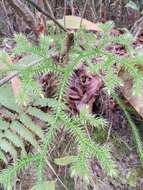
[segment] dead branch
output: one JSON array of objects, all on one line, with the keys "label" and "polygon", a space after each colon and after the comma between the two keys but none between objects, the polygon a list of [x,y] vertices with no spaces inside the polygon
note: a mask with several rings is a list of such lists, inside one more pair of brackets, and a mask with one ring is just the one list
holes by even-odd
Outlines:
[{"label": "dead branch", "polygon": [[34,6],[32,7],[34,7],[40,12],[44,15],[49,18],[58,26],[60,27],[58,28],[60,28],[65,32],[67,32],[67,29],[62,26],[54,17],[50,15],[39,7],[39,6],[32,1],[30,0],[25,0],[28,2],[32,5]]},{"label": "dead branch", "polygon": [[12,73],[0,80],[0,86],[2,86],[8,82],[15,77],[18,76],[19,73],[17,72],[13,72],[15,73]]},{"label": "dead branch", "polygon": [[18,16],[23,18],[23,21],[31,28],[35,31],[36,29],[37,24],[34,16],[29,8],[23,3],[21,2],[23,1],[17,0],[7,0],[7,1],[11,7],[15,10]]},{"label": "dead branch", "polygon": [[43,0],[46,10],[50,12],[51,16],[54,17],[54,14],[51,6],[48,0]]}]

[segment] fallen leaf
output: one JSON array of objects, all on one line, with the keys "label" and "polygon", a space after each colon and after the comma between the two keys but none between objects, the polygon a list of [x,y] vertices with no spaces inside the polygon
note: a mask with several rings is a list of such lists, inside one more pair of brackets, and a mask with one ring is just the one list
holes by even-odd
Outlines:
[{"label": "fallen leaf", "polygon": [[[80,28],[81,18],[82,17],[74,16],[65,16],[65,27],[68,29],[78,29]],[[87,30],[98,32],[99,32],[103,31],[94,23],[85,19],[82,19],[82,24],[81,26]],[[58,21],[64,26],[64,19],[59,19]]]},{"label": "fallen leaf", "polygon": [[142,93],[138,96],[133,95],[133,83],[132,79],[127,72],[121,70],[119,73],[119,75],[124,82],[124,86],[122,87],[122,91],[123,95],[134,108],[140,115],[143,119],[143,87],[141,90]]}]

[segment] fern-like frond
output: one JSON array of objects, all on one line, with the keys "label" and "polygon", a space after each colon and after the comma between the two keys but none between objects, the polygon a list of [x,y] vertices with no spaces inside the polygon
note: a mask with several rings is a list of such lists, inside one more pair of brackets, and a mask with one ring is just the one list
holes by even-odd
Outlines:
[{"label": "fern-like frond", "polygon": [[[88,137],[84,128],[83,127],[79,127],[83,124],[76,121],[78,120],[76,120],[69,118],[64,114],[60,117],[60,118],[67,128],[69,128],[72,133],[73,133],[76,138],[77,143],[81,146],[80,147],[85,149],[86,151],[85,160],[88,158],[92,157],[92,156],[97,158],[99,162],[100,163],[102,168],[106,171],[108,175],[112,176],[116,176],[117,172],[114,161],[113,161],[111,156],[110,151],[107,147],[108,146],[103,146],[97,145],[90,139]],[[82,152],[82,149],[81,150]]]},{"label": "fern-like frond", "polygon": [[71,168],[71,176],[73,177],[78,176],[83,177],[83,178],[88,184],[90,181],[90,177],[91,177],[90,173],[89,166],[87,159],[87,149],[86,151],[84,147],[80,147],[80,151],[79,151],[77,160],[74,163]]},{"label": "fern-like frond", "polygon": [[[44,159],[43,159],[47,153],[49,146],[51,143],[56,133],[56,129],[58,129],[59,125],[59,124],[58,120],[61,113],[63,107],[61,103],[63,100],[65,89],[67,84],[70,77],[74,71],[75,68],[78,63],[76,62],[74,63],[73,63],[66,65],[66,68],[64,68],[64,75],[61,81],[59,92],[57,100],[57,106],[55,116],[53,117],[48,118],[46,115],[40,112],[38,115],[39,117],[39,114],[42,120],[50,122],[50,128],[47,135],[46,135],[45,139],[43,143],[42,152],[41,163],[39,165],[39,175],[38,175],[41,180],[42,176],[42,175],[44,171],[44,165],[43,163]],[[30,109],[30,112],[31,114],[36,116],[37,115],[35,111],[36,110]],[[41,178],[40,176],[41,174]]]},{"label": "fern-like frond", "polygon": [[26,114],[22,114],[20,117],[20,121],[28,128],[39,137],[43,140],[44,138],[44,132],[43,131],[40,127],[33,123],[31,119],[30,120],[30,116],[29,118]]},{"label": "fern-like frond", "polygon": [[113,177],[117,177],[117,173],[118,174],[115,162],[113,160],[112,155],[111,157],[110,147],[106,145],[100,146],[101,145],[96,145],[94,144],[95,157],[97,158],[101,166],[106,172],[109,176]]},{"label": "fern-like frond", "polygon": [[34,137],[34,134],[28,130],[28,129],[23,126],[25,125],[23,125],[17,121],[14,121],[10,126],[11,130],[13,130],[18,133],[21,137],[27,141],[35,147],[39,148],[38,147],[38,143]]},{"label": "fern-like frond", "polygon": [[42,53],[37,45],[30,43],[30,41],[22,34],[16,34],[15,36],[15,40],[17,45],[14,50],[14,54],[21,54],[25,53],[30,54],[28,53],[41,57],[41,53]]},{"label": "fern-like frond", "polygon": [[3,129],[4,131],[8,129],[10,125],[9,123],[4,120],[0,118],[0,128],[1,132]]},{"label": "fern-like frond", "polygon": [[22,149],[22,155],[25,155],[26,153],[24,144],[22,140],[18,135],[13,132],[15,131],[8,130],[4,133],[4,137],[10,141],[17,147],[18,147]]},{"label": "fern-like frond", "polygon": [[99,129],[103,128],[102,129],[108,126],[108,123],[104,118],[100,117],[96,117],[89,112],[89,110],[88,106],[84,106],[80,111],[80,116],[76,118],[78,119],[76,120],[79,120],[82,126],[83,125],[89,125],[97,127]]},{"label": "fern-like frond", "polygon": [[13,165],[9,165],[7,168],[7,169],[2,170],[0,173],[0,184],[2,185],[9,190],[10,189],[12,190],[14,177],[18,174],[16,173],[18,173],[30,164],[31,162],[38,161],[40,157],[39,155],[35,155],[33,156],[29,155],[29,157],[27,154],[27,156],[21,159],[22,160],[17,160],[17,162]]},{"label": "fern-like frond", "polygon": [[17,152],[15,148],[11,143],[4,139],[1,139],[0,142],[0,149],[7,153],[11,153],[10,154],[12,157],[15,162],[17,158]]},{"label": "fern-like frond", "polygon": [[27,113],[28,113],[33,116],[38,118],[43,121],[48,122],[48,114],[45,113],[37,108],[31,107],[29,107],[27,111]]},{"label": "fern-like frond", "polygon": [[[57,102],[59,101],[54,98],[46,98],[42,97],[44,98],[36,99],[33,103],[33,105],[37,106],[41,106],[42,107],[47,106],[53,109],[55,114],[56,110],[56,109],[59,103]],[[62,111],[63,110],[65,110],[66,106],[65,106],[64,102],[61,102]]]},{"label": "fern-like frond", "polygon": [[20,108],[19,107],[16,103],[15,97],[14,96],[12,92],[12,88],[8,85],[1,87],[0,90],[0,104],[7,108],[16,112],[20,112]]},{"label": "fern-like frond", "polygon": [[[12,189],[12,182],[16,174],[27,165],[33,161],[36,161],[38,170],[38,179],[36,188],[44,189],[45,183],[44,172],[45,162],[47,158],[48,150],[57,132],[61,126],[65,126],[66,129],[74,135],[77,146],[77,158],[72,167],[72,174],[81,176],[89,182],[90,176],[89,160],[92,158],[96,158],[99,162],[102,168],[111,176],[116,176],[117,173],[115,163],[112,159],[109,146],[96,144],[89,136],[87,133],[87,126],[91,125],[101,129],[107,126],[107,121],[102,118],[93,116],[86,107],[81,110],[79,115],[71,118],[65,112],[67,109],[65,105],[65,96],[69,86],[70,78],[73,74],[79,63],[85,61],[88,66],[90,71],[99,75],[104,82],[107,91],[111,94],[114,92],[115,87],[121,86],[122,82],[118,75],[118,71],[122,68],[130,74],[134,82],[134,91],[137,92],[143,79],[142,75],[136,64],[142,66],[143,63],[141,54],[135,54],[134,49],[130,47],[133,39],[132,35],[127,30],[124,35],[114,37],[110,35],[111,31],[114,26],[114,22],[108,22],[105,24],[99,24],[102,29],[100,40],[94,35],[87,33],[84,40],[84,31],[80,31],[76,36],[75,45],[71,51],[69,57],[69,63],[66,65],[56,65],[54,62],[52,57],[55,50],[62,51],[61,38],[57,40],[57,36],[47,36],[41,35],[40,38],[39,46],[32,43],[22,34],[16,36],[16,41],[17,45],[14,54],[27,55],[23,58],[15,65],[9,68],[7,57],[8,58],[7,54],[0,53],[0,62],[3,61],[6,67],[4,74],[9,71],[13,71],[18,72],[21,80],[21,87],[20,98],[24,105],[28,105],[23,114],[17,103],[9,87],[9,86],[0,88],[0,105],[8,109],[11,124],[0,118],[0,159],[7,163],[7,153],[9,153],[15,161],[17,158],[17,147],[21,149],[22,155],[26,154],[24,144],[25,141],[32,145],[41,155],[27,156],[21,159],[12,166],[8,166],[8,168],[0,173],[0,183],[9,189]],[[58,88],[54,98],[43,98],[43,94],[42,89],[36,80],[38,75],[45,72],[51,72],[56,74],[58,82]],[[113,45],[114,43],[123,45],[128,56],[122,57],[115,54],[107,50],[109,45]],[[130,121],[137,145],[139,154],[142,160],[142,145],[137,131]],[[45,135],[43,130],[32,121],[33,117],[38,119],[46,123],[48,127]],[[37,107],[50,107],[50,113],[46,113]],[[87,51],[82,51],[79,42],[84,41],[83,45]],[[57,43],[55,49],[50,47],[54,40]],[[92,60],[94,58],[98,58],[95,65]],[[41,145],[40,147],[37,140],[39,136]]]},{"label": "fern-like frond", "polygon": [[1,149],[0,152],[0,160],[2,160],[5,164],[9,164],[8,163],[7,159],[3,151]]}]

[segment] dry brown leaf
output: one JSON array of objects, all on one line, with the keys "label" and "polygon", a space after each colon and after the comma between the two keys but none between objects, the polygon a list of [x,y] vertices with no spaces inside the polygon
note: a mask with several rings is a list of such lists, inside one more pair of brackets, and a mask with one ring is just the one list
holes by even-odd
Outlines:
[{"label": "dry brown leaf", "polygon": [[37,13],[37,17],[39,18],[39,22],[37,27],[36,30],[36,31],[38,35],[42,34],[46,34],[47,30],[46,32],[46,22],[45,18],[41,13]]},{"label": "dry brown leaf", "polygon": [[127,72],[123,71],[121,71],[120,70],[119,75],[122,79],[124,82],[124,86],[122,88],[122,92],[124,96],[127,100],[135,109],[140,115],[142,118],[143,116],[143,88],[142,88],[140,96],[135,96],[133,95],[133,91],[132,87],[133,85],[133,81]]},{"label": "dry brown leaf", "polygon": [[[81,18],[82,17],[74,16],[65,16],[65,27],[68,29],[78,29],[80,28]],[[81,26],[85,28],[87,30],[98,32],[99,32],[103,31],[94,23],[85,19],[82,19],[82,24]],[[64,19],[59,19],[58,21],[64,26]]]}]

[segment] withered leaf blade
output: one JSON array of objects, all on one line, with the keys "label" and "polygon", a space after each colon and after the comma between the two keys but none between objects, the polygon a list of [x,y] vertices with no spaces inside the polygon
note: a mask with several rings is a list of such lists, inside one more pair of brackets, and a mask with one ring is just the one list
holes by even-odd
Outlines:
[{"label": "withered leaf blade", "polygon": [[[65,27],[68,29],[74,29],[76,30],[80,28],[81,18],[82,17],[74,16],[65,16]],[[91,31],[100,32],[102,31],[96,24],[92,22],[85,19],[82,19],[82,24],[81,26],[87,30]],[[58,21],[64,26],[64,19],[59,19]]]},{"label": "withered leaf blade", "polygon": [[141,94],[137,96],[138,95],[133,95],[133,81],[132,79],[127,72],[123,71],[121,71],[120,70],[119,75],[123,81],[124,82],[124,86],[122,88],[122,93],[125,98],[134,108],[139,114],[143,119],[143,89],[141,86],[142,90],[141,88]]}]

